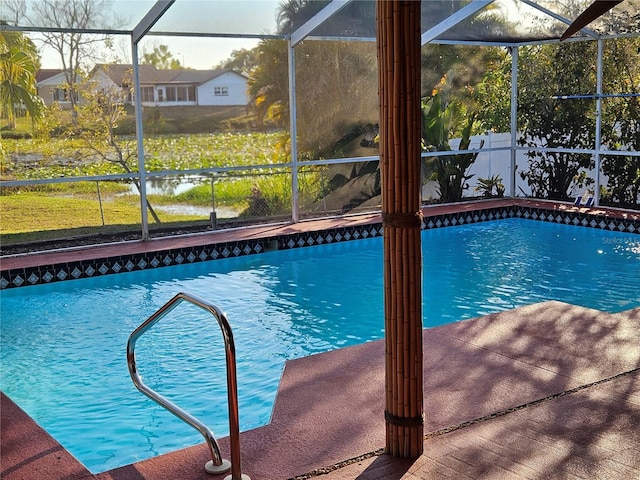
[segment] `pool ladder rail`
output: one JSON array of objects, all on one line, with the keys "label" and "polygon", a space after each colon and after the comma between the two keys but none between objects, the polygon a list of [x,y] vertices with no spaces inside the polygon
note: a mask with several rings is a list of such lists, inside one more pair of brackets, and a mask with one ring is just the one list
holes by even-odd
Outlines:
[{"label": "pool ladder rail", "polygon": [[[213,459],[205,464],[205,472],[212,474],[221,474],[231,470],[231,474],[223,480],[250,480],[250,476],[241,473],[238,402],[237,394],[236,357],[232,331],[226,315],[223,311],[214,305],[195,296],[181,292],[176,295],[131,333],[127,343],[127,361],[130,374],[135,387],[145,395],[203,434]],[[231,461],[222,458],[219,447],[212,430],[200,421],[147,386],[142,380],[137,368],[135,356],[135,345],[138,338],[169,313],[183,301],[191,303],[209,312],[215,317],[224,337],[226,360],[227,383],[229,414],[230,450]]]}]

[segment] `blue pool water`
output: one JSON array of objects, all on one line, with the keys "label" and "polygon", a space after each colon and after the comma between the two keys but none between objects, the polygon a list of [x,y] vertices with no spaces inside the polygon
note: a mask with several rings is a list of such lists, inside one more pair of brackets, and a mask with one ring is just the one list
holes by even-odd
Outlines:
[{"label": "blue pool water", "polygon": [[[237,346],[241,430],[267,424],[285,360],[383,338],[382,238],[376,238],[258,255],[3,291],[1,295],[1,388],[94,473],[204,441],[198,433],[136,391],[127,373],[125,350],[128,334],[179,291],[191,292],[220,306],[229,315]],[[423,232],[424,296],[424,326],[430,327],[541,301],[554,299],[611,312],[640,307],[640,236],[525,220],[511,219]],[[184,302],[137,342],[138,367],[146,383],[206,423],[220,436],[228,434],[223,345],[215,319]]]}]

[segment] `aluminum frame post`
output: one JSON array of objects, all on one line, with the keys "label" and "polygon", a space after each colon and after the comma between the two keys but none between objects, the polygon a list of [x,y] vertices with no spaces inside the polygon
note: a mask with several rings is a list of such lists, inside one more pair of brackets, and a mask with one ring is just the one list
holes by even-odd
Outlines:
[{"label": "aluminum frame post", "polygon": [[516,161],[517,148],[516,150],[517,134],[517,108],[518,86],[518,55],[519,51],[517,45],[509,49],[512,57],[511,80],[511,111],[510,128],[511,137],[510,160],[510,183],[509,194],[512,198],[516,196],[516,170],[517,166]]},{"label": "aluminum frame post", "polygon": [[292,222],[297,223],[299,220],[299,194],[298,189],[299,185],[298,176],[298,160],[297,137],[297,119],[296,96],[295,67],[295,49],[290,40],[287,41],[288,55],[289,105],[290,117],[290,145],[291,157],[292,179]]},{"label": "aluminum frame post", "polygon": [[597,75],[596,98],[596,113],[595,136],[595,172],[594,203],[595,206],[600,206],[600,201],[601,166],[601,156],[600,152],[601,148],[602,107],[602,95],[603,55],[603,39],[599,38],[597,41]]},{"label": "aluminum frame post", "polygon": [[139,74],[138,45],[132,35],[132,57],[133,71],[134,93],[135,117],[138,166],[138,173],[140,185],[140,200],[142,231],[142,239],[146,241],[150,238],[149,232],[146,191],[146,170],[144,158],[143,131],[143,124],[141,100],[141,94]]}]

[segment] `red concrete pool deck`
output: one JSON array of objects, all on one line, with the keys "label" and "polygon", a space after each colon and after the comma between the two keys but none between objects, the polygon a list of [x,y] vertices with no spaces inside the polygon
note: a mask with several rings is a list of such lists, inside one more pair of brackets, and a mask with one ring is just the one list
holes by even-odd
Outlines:
[{"label": "red concrete pool deck", "polygon": [[[640,478],[640,309],[611,314],[553,301],[541,303],[424,331],[424,399],[425,427],[424,454],[416,460],[399,460],[380,453],[384,445],[384,341],[373,342],[286,362],[270,424],[241,434],[243,471],[254,480],[304,479],[316,477],[323,480],[462,479],[578,478],[623,480]],[[202,444],[92,476],[4,395],[2,399],[0,477],[4,480],[31,479],[161,480],[218,480],[225,477],[207,475],[202,467],[209,458],[207,448]],[[227,438],[220,441],[224,455],[228,452]]]}]

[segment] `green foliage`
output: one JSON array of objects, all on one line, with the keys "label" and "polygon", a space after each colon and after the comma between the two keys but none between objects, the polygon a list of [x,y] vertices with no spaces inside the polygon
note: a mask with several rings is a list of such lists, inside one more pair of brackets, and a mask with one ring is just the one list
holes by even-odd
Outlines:
[{"label": "green foliage", "polygon": [[183,67],[178,59],[174,58],[173,54],[169,51],[169,47],[164,44],[155,44],[152,50],[143,52],[140,62],[142,64],[152,65],[159,69],[182,69]]},{"label": "green foliage", "polygon": [[200,168],[252,165],[274,165],[280,163],[285,163],[287,159],[280,147],[280,132],[268,133],[253,133],[230,133],[187,135],[168,135],[152,137],[145,140],[145,150],[149,156],[146,162],[148,171],[195,169]]},{"label": "green foliage", "polygon": [[[303,153],[313,156],[331,155],[336,144],[344,137],[345,131],[354,125],[378,122],[377,83],[375,45],[363,42],[312,41],[304,43],[296,48],[296,75],[298,146]],[[252,72],[248,82],[250,95],[253,99],[258,118],[265,124],[286,128],[289,123],[288,65],[286,43],[278,40],[265,40],[257,46],[258,65]]]},{"label": "green foliage", "polygon": [[250,49],[241,48],[232,51],[229,58],[220,62],[213,69],[229,69],[249,75],[254,68],[258,66],[256,49]]},{"label": "green foliage", "polygon": [[488,198],[502,198],[504,195],[505,188],[502,182],[502,178],[498,175],[494,175],[487,178],[477,178],[478,186],[476,186],[474,190],[482,193],[483,197]]},{"label": "green foliage", "polygon": [[[603,124],[602,128],[603,144],[612,150],[640,152],[640,97],[607,98],[603,102]],[[604,76],[606,80],[605,86],[607,93],[636,94],[640,92],[640,63],[637,56],[640,51],[640,37],[608,40],[605,44],[604,55]],[[604,193],[605,200],[619,203],[627,207],[637,207],[640,203],[640,157],[605,155],[602,159],[602,171],[608,178],[608,188]]]},{"label": "green foliage", "polygon": [[166,133],[167,124],[163,114],[160,108],[156,108],[152,107],[147,109],[144,116],[144,122],[143,127],[145,132],[154,135],[159,134]]},{"label": "green foliage", "polygon": [[471,103],[474,98],[474,89],[494,71],[495,64],[500,62],[506,55],[505,50],[497,47],[439,44],[428,44],[422,47],[421,54],[423,96],[431,96],[433,88],[438,88],[438,84],[445,75],[453,76],[450,86],[452,96],[461,100],[461,104],[471,104],[475,110],[477,106]]},{"label": "green foliage", "polygon": [[211,182],[207,181],[193,187],[186,191],[174,196],[166,197],[164,203],[173,203],[206,206],[211,206],[214,201],[216,205],[233,206],[241,206],[241,209],[246,208],[248,198],[251,194],[251,189],[255,182],[250,178],[224,178],[216,180],[214,184],[213,196],[212,191]]},{"label": "green foliage", "polygon": [[378,123],[377,70],[376,52],[374,44],[366,42],[308,41],[296,49],[297,122],[300,149],[318,157],[339,155],[340,144],[349,130],[355,126]]},{"label": "green foliage", "polygon": [[[143,111],[143,130],[146,135],[175,134],[179,133],[184,134],[231,132],[244,132],[255,129],[255,117],[249,114],[244,106],[174,106],[170,107],[145,107]],[[125,105],[126,116],[122,117],[114,128],[114,132],[120,136],[134,136],[136,132],[134,110],[133,106]]]},{"label": "green foliage", "polygon": [[215,181],[213,194],[210,180],[177,195],[156,200],[162,203],[197,205],[211,207],[214,202],[216,206],[231,207],[241,212],[240,217],[263,217],[289,213],[291,208],[291,181],[288,170],[275,170],[269,174],[255,175],[249,172],[245,174],[232,173],[218,176]]},{"label": "green foliage", "polygon": [[[273,165],[286,162],[287,158],[282,149],[282,132],[260,133],[230,133],[187,135],[167,135],[148,137],[144,140],[144,147],[147,154],[146,165],[147,171],[182,170],[216,167],[266,165]],[[103,175],[123,173],[117,165],[97,155],[87,156],[78,152],[85,152],[86,145],[84,140],[76,137],[38,138],[4,142],[5,156],[0,166],[5,174],[15,179],[39,179],[93,175]],[[135,151],[135,139],[131,137],[122,137],[117,140],[128,150]]]},{"label": "green foliage", "polygon": [[288,126],[289,119],[288,96],[288,74],[287,43],[281,40],[267,39],[262,41],[255,47],[257,65],[252,71],[247,84],[247,91],[253,102],[253,106],[260,122],[265,125],[283,128]]},{"label": "green foliage", "polygon": [[[595,147],[596,99],[565,99],[552,98],[557,96],[596,93],[596,46],[595,41],[523,47],[519,49],[518,130],[524,133],[518,144],[523,146],[591,149]],[[528,165],[520,166],[520,176],[527,181],[535,197],[568,200],[573,192],[593,183],[586,170],[594,166],[590,155],[553,152],[531,152]],[[474,102],[477,106],[478,120],[483,130],[508,131],[510,115],[510,81],[511,57],[505,50],[500,60],[489,64],[483,80],[473,91]],[[604,149],[638,151],[640,147],[640,97],[624,97],[602,99],[602,144]],[[640,90],[640,63],[636,60],[640,46],[640,38],[605,39],[603,61],[603,93],[637,94]],[[626,206],[637,205],[640,201],[638,172],[640,161],[637,157],[602,155],[602,173],[607,176],[609,188],[603,191],[605,201],[618,202]]]},{"label": "green foliage", "polygon": [[[150,137],[145,140],[145,147],[152,155],[148,164],[156,170],[183,169],[187,170],[211,167],[226,167],[234,165],[273,165],[286,162],[286,157],[282,152],[282,132],[268,133],[223,134],[209,135],[179,135]],[[87,158],[73,156],[85,147],[84,140],[79,138],[34,139],[6,142],[9,149],[2,164],[4,179],[24,179],[51,178],[70,176],[84,176],[123,173],[118,166],[98,156]],[[247,172],[234,172],[216,178],[215,189],[215,205],[231,206],[238,211],[249,209],[243,216],[255,216],[258,210],[262,211],[261,217],[271,214],[290,212],[291,192],[290,170],[273,168],[270,175],[254,175]],[[84,198],[91,202],[85,215],[99,218],[95,182],[35,186],[27,188],[3,189],[2,193],[8,198],[15,197],[12,201],[33,201],[31,197],[25,197],[24,193],[68,199],[70,203]],[[210,180],[176,196],[162,196],[150,195],[149,199],[158,204],[179,204],[211,206],[212,201]],[[116,182],[99,182],[103,200],[110,202],[123,198],[121,194],[129,191],[129,184]],[[159,215],[163,222],[185,218],[172,216],[160,211]],[[7,228],[14,229],[13,224],[3,223],[3,235]],[[132,208],[139,217],[139,205],[134,202]],[[133,148],[133,138],[122,138],[119,142],[130,142]],[[82,190],[78,185],[87,185]]]},{"label": "green foliage", "polygon": [[491,59],[487,65],[481,81],[474,87],[470,87],[471,101],[477,114],[477,121],[481,131],[510,132],[511,126],[511,55],[505,50],[499,50],[495,58]]},{"label": "green foliage", "polygon": [[286,172],[281,175],[266,175],[258,177],[250,190],[251,194],[247,198],[248,206],[240,215],[240,217],[262,217],[289,214],[291,210],[291,183],[289,174]]},{"label": "green foliage", "polygon": [[[595,144],[595,101],[590,99],[562,100],[553,96],[595,91],[595,67],[591,60],[595,58],[595,42],[576,42],[557,45],[541,45],[522,48],[519,59],[519,104],[518,108],[519,128],[526,133],[517,141],[521,146],[548,147],[593,148]],[[591,155],[570,153],[529,151],[527,155],[529,159],[528,168],[521,171],[519,176],[528,182],[534,197],[568,201],[574,180],[582,170],[593,166]]]},{"label": "green foliage", "polygon": [[158,201],[162,201],[164,203],[174,203],[204,206],[212,206],[212,190],[210,182],[206,182],[195,186],[186,191],[176,195],[168,196],[162,196],[162,198],[158,198]]},{"label": "green foliage", "polygon": [[44,102],[37,94],[35,76],[40,64],[37,48],[33,42],[21,32],[16,32],[0,30],[0,99],[1,113],[7,120],[9,129],[16,129],[16,118],[20,113],[22,106],[35,122],[42,116],[44,109]]},{"label": "green foliage", "polygon": [[[370,42],[313,41],[304,41],[295,48],[296,107],[297,111],[298,146],[302,154],[318,158],[338,157],[345,153],[342,142],[347,132],[357,125],[378,123],[378,77],[375,44]],[[454,104],[455,113],[451,127],[455,136],[461,135],[465,124],[457,121],[468,117],[467,103],[473,88],[480,80],[488,62],[499,58],[504,53],[496,47],[477,47],[446,45],[428,45],[422,48],[422,83],[429,97],[434,87],[446,72],[453,70],[456,74],[451,86],[457,98],[466,99]],[[289,123],[288,70],[287,44],[282,41],[269,39],[261,42],[254,50],[256,66],[250,73],[249,90],[259,118],[266,124],[286,128]],[[375,36],[375,30],[370,30],[375,24],[375,1],[349,2],[339,16],[314,31],[315,35],[335,35],[335,31],[342,31],[351,36]],[[290,33],[310,19],[329,3],[328,1],[288,0],[280,4],[277,20],[279,33]],[[429,2],[429,7],[423,9],[423,24],[427,24],[435,18],[443,18],[452,13],[450,4],[446,2]],[[468,21],[462,29],[491,30],[499,21],[490,12]]]},{"label": "green foliage", "polygon": [[603,200],[618,203],[625,207],[637,207],[640,203],[640,158],[629,156],[614,156],[612,155],[603,157],[603,171],[608,177],[608,187],[603,193]]},{"label": "green foliage", "polygon": [[[447,155],[435,157],[426,157],[425,162],[425,178],[437,182],[441,201],[446,202],[459,201],[468,187],[468,180],[474,176],[467,172],[476,159],[479,153],[464,153]],[[452,151],[449,142],[449,138],[454,108],[451,103],[447,104],[444,98],[446,94],[446,87],[441,91],[437,91],[431,98],[423,99],[422,110],[422,129],[423,147],[425,151]],[[464,151],[469,148],[472,129],[476,117],[472,113],[466,120],[462,133],[459,149]]]}]

